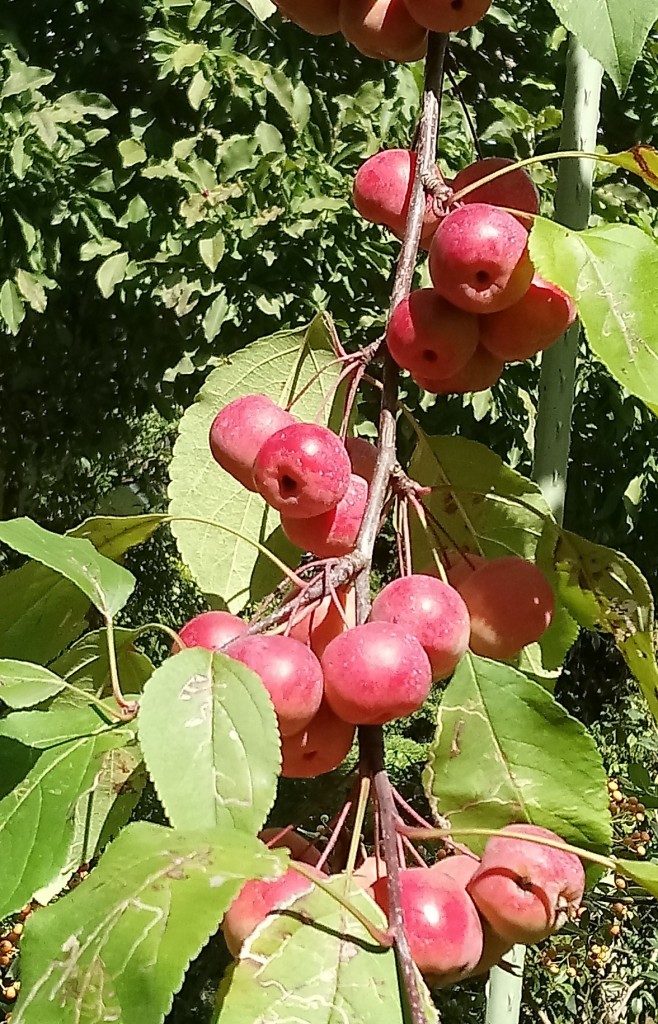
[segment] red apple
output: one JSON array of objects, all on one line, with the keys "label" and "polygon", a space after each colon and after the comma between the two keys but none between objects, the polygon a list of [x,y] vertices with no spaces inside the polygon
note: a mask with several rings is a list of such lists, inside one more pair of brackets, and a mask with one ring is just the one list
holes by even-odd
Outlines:
[{"label": "red apple", "polygon": [[[538,214],[540,209],[539,194],[533,181],[524,169],[520,168],[510,172],[470,192],[461,202],[468,203],[481,203],[508,208],[533,214]],[[452,184],[455,193],[504,168],[513,166],[515,161],[505,158],[496,158],[492,157],[476,161],[459,172]],[[528,218],[521,218],[523,224],[527,223]]]},{"label": "red apple", "polygon": [[505,310],[480,318],[481,344],[496,357],[505,361],[524,360],[551,346],[577,319],[577,311],[574,302],[564,291],[535,274],[527,292],[516,304]]},{"label": "red apple", "polygon": [[308,0],[274,0],[282,14],[309,33],[320,36],[332,34],[339,31],[339,0],[312,0],[311,4]]},{"label": "red apple", "polygon": [[368,495],[368,483],[362,478],[352,473],[347,490],[336,506],[329,511],[313,517],[307,518],[290,517],[282,513],[281,522],[284,532],[290,541],[305,551],[311,552],[319,558],[339,557],[353,551],[366,507]]},{"label": "red apple", "polygon": [[[364,162],[356,174],[353,189],[353,198],[356,209],[368,221],[386,226],[400,239],[404,238],[416,166],[416,154],[412,151],[401,149],[392,149],[379,152]],[[431,194],[426,194],[426,205],[421,236],[421,247],[428,249],[440,221]]]},{"label": "red apple", "polygon": [[458,32],[473,26],[483,18],[491,6],[492,0],[404,0],[411,15],[419,24],[432,31],[442,33]]},{"label": "red apple", "polygon": [[343,443],[333,432],[324,427],[307,423],[295,423],[270,436],[260,449],[254,464],[254,480],[258,491],[271,506],[290,517],[306,518],[319,515],[334,508],[345,494],[349,485],[351,473],[350,461]]},{"label": "red apple", "polygon": [[479,338],[479,323],[477,317],[454,306],[439,295],[431,288],[414,290],[397,305],[388,325],[386,339],[389,352],[399,366],[423,377],[436,378],[450,377],[464,368],[476,351]]},{"label": "red apple", "polygon": [[[246,632],[248,625],[236,616],[224,611],[208,611],[196,616],[184,625],[178,632],[185,648],[200,647],[214,651],[220,651],[231,641]],[[176,653],[182,648],[175,642],[172,646],[172,653]]]},{"label": "red apple", "polygon": [[491,354],[484,346],[480,345],[464,367],[451,376],[443,379],[428,378],[417,374],[413,374],[413,379],[418,386],[431,393],[438,394],[460,394],[483,391],[492,387],[500,378],[504,369],[504,363]]},{"label": "red apple", "polygon": [[255,394],[238,398],[227,405],[217,414],[211,426],[209,439],[212,455],[216,462],[250,491],[256,490],[253,478],[253,469],[256,456],[267,439],[284,427],[295,422],[294,416],[274,403],[267,395]]},{"label": "red apple", "polygon": [[343,610],[343,616],[330,594],[293,617],[289,635],[293,638],[309,646],[315,655],[320,659],[327,646],[335,637],[356,625],[356,593],[354,587],[337,588],[336,596]]},{"label": "red apple", "polygon": [[[237,957],[245,940],[271,913],[285,909],[301,896],[312,889],[313,883],[290,867],[283,876],[272,881],[254,880],[247,881],[227,912],[222,923],[222,928],[227,945],[232,955]],[[318,872],[320,878],[323,874]]]},{"label": "red apple", "polygon": [[347,40],[365,55],[379,59],[389,59],[402,62],[415,61],[424,58],[427,47],[427,31],[416,23],[409,13],[403,0],[340,0],[339,17],[340,28]]},{"label": "red apple", "polygon": [[345,445],[351,463],[352,473],[363,478],[369,485],[372,481],[377,460],[377,449],[375,445],[359,437],[346,438]]},{"label": "red apple", "polygon": [[300,733],[282,738],[282,776],[289,778],[313,778],[331,771],[340,766],[350,751],[355,735],[355,726],[347,723],[338,718],[327,704],[323,703],[317,713],[306,728]]},{"label": "red apple", "polygon": [[320,857],[320,853],[308,840],[293,829],[286,830],[278,827],[271,827],[264,829],[257,837],[271,849],[288,849],[293,859],[307,864],[316,865]]}]

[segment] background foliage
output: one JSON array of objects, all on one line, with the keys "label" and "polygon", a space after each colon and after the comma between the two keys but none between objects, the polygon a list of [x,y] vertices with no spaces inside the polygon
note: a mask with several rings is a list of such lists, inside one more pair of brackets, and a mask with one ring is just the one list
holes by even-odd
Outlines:
[{"label": "background foliage", "polygon": [[[0,13],[0,383],[0,518],[28,514],[61,531],[91,512],[163,509],[166,499],[167,471],[177,420],[210,370],[253,339],[308,322],[318,309],[330,309],[349,345],[375,336],[383,317],[396,247],[383,233],[358,219],[350,203],[351,176],[361,161],[382,146],[409,142],[418,101],[419,71],[361,59],[339,39],[316,41],[277,19],[262,27],[238,3],[203,0],[85,0],[65,7],[40,0],[6,0]],[[657,420],[615,384],[593,359],[582,355],[566,525],[592,540],[623,549],[655,585],[658,575],[652,544],[658,525]],[[547,0],[507,0],[453,49],[453,72],[485,153],[525,156],[557,146],[566,39]],[[658,754],[635,696],[627,697],[626,671],[605,642],[594,639],[577,646],[559,686],[561,700],[597,731],[609,764],[648,804],[654,796]],[[408,397],[429,433],[454,432],[488,443],[513,467],[529,472],[538,368],[524,364],[511,369],[493,393],[438,403],[410,389]],[[657,924],[647,911],[602,973],[588,967],[580,979],[547,974],[538,954],[528,976],[529,995],[555,1019],[616,1020],[622,984],[640,968],[648,977],[624,1012],[651,1012]],[[164,533],[127,557],[139,583],[124,618],[180,623],[203,604]],[[613,152],[652,138],[658,83],[658,37],[654,34],[623,98],[605,84],[600,144]],[[598,171],[594,218],[603,224],[625,219],[655,236],[656,215],[638,183]],[[394,733],[390,755],[393,775],[408,792],[419,794],[415,760],[430,731],[427,709]],[[454,171],[474,155],[455,85],[448,90],[441,148],[446,169]],[[208,1019],[208,1008],[188,995],[201,978],[218,976],[217,949],[211,945],[171,1013],[175,1023]],[[453,992],[445,1020],[479,1019],[483,986],[476,983]],[[333,803],[320,780],[304,794],[314,824]],[[276,814],[288,819],[300,815],[298,785],[283,786]],[[609,900],[599,899],[590,912],[604,933],[610,923]],[[550,211],[554,172],[542,169],[535,177]],[[375,403],[366,393],[361,410],[366,420]]]}]

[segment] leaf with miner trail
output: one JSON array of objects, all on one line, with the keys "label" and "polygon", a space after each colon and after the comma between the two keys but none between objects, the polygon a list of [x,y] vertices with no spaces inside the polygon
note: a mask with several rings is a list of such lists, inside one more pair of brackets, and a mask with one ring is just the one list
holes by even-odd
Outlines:
[{"label": "leaf with miner trail", "polygon": [[658,379],[658,320],[655,315],[653,296],[658,270],[658,246],[656,240],[633,225],[613,224],[577,232],[542,218],[536,218],[531,232],[530,249],[532,260],[541,275],[567,292],[575,299],[590,349],[620,384],[655,410]]},{"label": "leaf with miner trail", "polygon": [[578,623],[589,629],[601,629],[612,635],[628,666],[638,682],[654,718],[658,721],[658,665],[653,637],[654,633],[654,604],[652,592],[642,573],[627,557],[616,551],[594,543],[568,531],[555,529],[553,554],[558,591],[562,600]]},{"label": "leaf with miner trail", "polygon": [[89,877],[71,893],[52,906],[39,911],[30,922],[21,949],[21,992],[13,1017],[14,1024],[103,1024],[111,1020],[125,1024],[160,1024],[171,1007],[173,996],[181,987],[186,969],[213,933],[246,879],[280,876],[287,860],[280,851],[272,852],[252,836],[228,828],[186,834],[141,821],[128,826],[111,845]]},{"label": "leaf with miner trail", "polygon": [[77,586],[105,616],[112,617],[124,606],[134,587],[135,580],[131,573],[99,554],[89,540],[58,535],[41,527],[27,517],[0,522],[0,540],[18,552],[38,561],[47,567],[59,573]]},{"label": "leaf with miner trail", "polygon": [[549,0],[560,20],[589,54],[599,62],[610,77],[620,95],[625,91],[636,63],[642,52],[650,30],[658,18],[658,0],[575,0]]},{"label": "leaf with miner trail", "polygon": [[[605,770],[596,745],[582,724],[569,715],[544,688],[508,665],[468,655],[462,661],[445,691],[438,713],[437,728],[424,775],[425,790],[435,815],[447,816],[453,827],[497,829],[511,823],[527,822],[552,829],[566,841],[605,854],[611,846],[611,828]],[[480,854],[487,840],[483,837],[464,840]]]},{"label": "leaf with miner trail", "polygon": [[658,863],[654,861],[631,861],[620,859],[615,860],[617,873],[631,879],[656,898],[658,898]]},{"label": "leaf with miner trail", "polygon": [[[78,640],[50,666],[67,682],[83,690],[106,696],[111,692],[111,680],[106,630],[88,632]],[[115,627],[114,634],[118,673],[124,693],[138,694],[155,669],[148,657],[134,647],[139,631]],[[84,698],[66,690],[58,700],[71,704],[84,703]]]},{"label": "leaf with miner trail", "polygon": [[0,700],[10,707],[16,709],[30,707],[41,703],[56,695],[64,688],[65,682],[49,669],[27,662],[6,659],[0,661]]},{"label": "leaf with miner trail", "polygon": [[140,742],[148,770],[171,823],[176,828],[188,830],[226,825],[256,833],[263,825],[274,802],[281,763],[279,732],[273,707],[268,693],[257,675],[226,655],[192,647],[166,660],[154,673],[144,689],[138,720]]},{"label": "leaf with miner trail", "polygon": [[[316,886],[312,891],[295,901],[286,911],[269,917],[246,941],[235,964],[229,967],[218,993],[212,1024],[250,1024],[255,1021],[294,1021],[299,1024],[404,1024],[406,1017],[394,950],[378,947],[363,926],[345,908]],[[382,929],[387,927],[381,910],[365,892],[342,875],[328,881],[331,887],[345,897]],[[435,1022],[437,1017],[425,982],[418,976],[427,1022]]]},{"label": "leaf with miner trail", "polygon": [[84,713],[24,712],[13,713],[0,723],[0,763],[14,756],[15,740],[43,752],[19,784],[0,801],[0,862],[3,866],[3,884],[0,890],[0,916],[5,917],[29,902],[37,891],[52,882],[65,864],[74,832],[74,813],[80,797],[91,785],[101,766],[103,755],[110,749],[124,746],[132,740],[134,733],[127,727],[108,727],[94,709],[88,708]]},{"label": "leaf with miner trail", "polygon": [[[343,404],[332,397],[340,372],[331,348],[327,317],[319,314],[308,327],[279,333],[251,344],[231,355],[229,364],[220,366],[209,375],[196,400],[183,416],[170,468],[170,514],[175,517],[197,516],[234,529],[276,551],[287,564],[297,564],[300,551],[286,540],[279,525],[279,515],[258,495],[248,491],[213,461],[208,440],[210,427],[217,412],[231,401],[248,394],[262,393],[284,406],[322,371],[291,410],[302,420],[328,422],[337,429]],[[232,612],[239,612],[249,601],[263,599],[281,580],[280,571],[251,545],[215,527],[177,520],[171,525],[182,557],[203,592],[220,596]]]},{"label": "leaf with miner trail", "polygon": [[658,150],[651,146],[644,144],[640,144],[626,151],[613,154],[606,154],[604,160],[642,177],[640,178],[653,189],[658,191]]}]

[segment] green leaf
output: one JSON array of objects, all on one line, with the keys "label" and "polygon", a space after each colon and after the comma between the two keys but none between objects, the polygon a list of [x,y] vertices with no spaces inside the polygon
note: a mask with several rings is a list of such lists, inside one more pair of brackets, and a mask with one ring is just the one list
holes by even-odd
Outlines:
[{"label": "green leaf", "polygon": [[15,61],[15,69],[6,79],[0,92],[0,98],[5,99],[23,92],[37,90],[42,86],[50,84],[55,77],[55,73],[46,69],[37,67],[31,67],[19,61]]},{"label": "green leaf", "polygon": [[[0,915],[4,917],[23,906],[38,890],[52,882],[65,864],[74,831],[73,819],[81,794],[90,787],[101,765],[101,758],[110,748],[123,746],[133,738],[128,728],[109,728],[94,709],[86,708],[76,715],[48,712],[17,712],[8,716],[0,725],[0,735],[44,751],[21,783],[0,802],[0,861],[3,865],[3,885],[0,891]],[[0,739],[0,768],[6,758],[13,758],[14,744]]]},{"label": "green leaf", "polygon": [[130,137],[119,142],[118,147],[122,162],[124,167],[130,167],[143,162],[147,159],[147,155],[145,147],[141,141]]},{"label": "green leaf", "polygon": [[616,868],[618,873],[627,877],[634,881],[655,897],[658,898],[658,863],[646,861],[638,861],[616,860]]},{"label": "green leaf", "polygon": [[42,313],[45,311],[47,304],[47,295],[43,286],[37,277],[33,274],[19,268],[16,274],[16,283],[21,293],[35,311]]},{"label": "green leaf", "polygon": [[225,252],[225,240],[223,232],[220,231],[210,238],[204,238],[199,241],[199,252],[203,261],[211,272],[215,271]]},{"label": "green leaf", "polygon": [[272,703],[259,677],[227,656],[197,648],[184,651],[169,659],[156,671],[147,685],[140,703],[139,736],[147,767],[173,827],[181,829],[207,828],[226,824],[255,833],[263,826],[274,801],[281,759],[278,729]]},{"label": "green leaf", "polygon": [[25,708],[41,703],[60,692],[64,687],[64,681],[54,673],[44,667],[26,662],[6,659],[0,661],[0,700],[10,707],[15,708]]},{"label": "green leaf", "polygon": [[197,43],[186,43],[179,47],[174,53],[172,58],[174,69],[179,73],[184,69],[198,64],[207,51],[205,44]]},{"label": "green leaf", "polygon": [[25,315],[25,311],[23,302],[13,281],[6,280],[0,289],[0,314],[12,335],[17,334]]},{"label": "green leaf", "polygon": [[129,261],[129,255],[125,252],[118,252],[108,257],[101,265],[96,274],[96,281],[103,297],[107,298],[111,296],[117,284],[124,280]]},{"label": "green leaf", "polygon": [[[258,495],[248,492],[216,464],[209,453],[208,436],[211,423],[219,409],[234,399],[249,393],[265,393],[283,406],[322,370],[321,375],[294,406],[294,413],[304,420],[313,420],[324,405],[322,419],[326,421],[338,375],[330,345],[326,320],[319,315],[308,328],[280,333],[254,343],[233,354],[229,364],[220,366],[210,374],[195,403],[183,416],[171,466],[170,509],[171,516],[196,516],[237,529],[244,535],[272,547],[275,553],[291,564],[298,560],[298,551],[284,539],[278,524],[278,517]],[[203,592],[220,595],[232,611],[238,611],[253,599],[258,600],[270,592],[280,579],[280,572],[250,545],[212,527],[175,521],[172,525],[182,555]],[[340,400],[334,400],[333,426],[337,426],[341,405]]]},{"label": "green leaf", "polygon": [[198,111],[203,101],[212,92],[212,86],[201,70],[198,70],[194,76],[187,90],[188,99],[192,108]]},{"label": "green leaf", "polygon": [[205,336],[207,341],[213,341],[227,317],[230,309],[229,303],[227,298],[225,292],[221,291],[213,301],[206,312],[203,323]]},{"label": "green leaf", "polygon": [[22,990],[14,1015],[14,1024],[99,1024],[112,1020],[126,1024],[160,1024],[171,1007],[173,994],[180,989],[188,963],[198,955],[247,878],[279,876],[285,861],[280,853],[272,853],[251,836],[228,829],[186,835],[143,822],[130,825],[109,848],[89,878],[64,899],[34,915],[21,948]]},{"label": "green leaf", "polygon": [[99,553],[87,539],[63,536],[47,531],[28,518],[24,517],[0,523],[0,540],[20,553],[36,560],[64,576],[77,586],[106,617],[112,617],[123,607],[132,592],[135,582],[134,577],[127,571]]},{"label": "green leaf", "polygon": [[[500,828],[510,823],[528,822],[552,829],[566,841],[606,854],[611,843],[611,826],[606,785],[607,777],[596,745],[583,726],[563,709],[545,689],[510,666],[469,655],[462,660],[444,694],[438,713],[437,729],[424,777],[425,789],[435,814],[447,816],[454,828]],[[486,840],[467,840],[480,853]]]},{"label": "green leaf", "polygon": [[[87,598],[76,586],[46,567],[35,562],[31,562],[0,577],[0,657],[27,660],[40,663],[49,662],[84,631],[89,603]],[[149,515],[138,517],[92,517],[71,531],[68,535],[88,538],[105,557],[117,559],[132,547],[148,539],[163,521],[163,516]]]},{"label": "green leaf", "polygon": [[264,22],[268,18],[277,10],[271,0],[237,0],[238,3],[260,21]]},{"label": "green leaf", "polygon": [[[243,1024],[254,1021],[294,1021],[299,1024],[402,1024],[406,1019],[395,955],[392,949],[378,947],[363,926],[344,908],[318,887],[292,904],[289,911],[274,915],[247,940],[236,963],[229,970],[220,988],[213,1024]],[[339,876],[328,884],[382,928],[386,927],[384,915],[368,895],[344,877]],[[436,1014],[424,982],[418,977],[427,1021],[436,1021]]]},{"label": "green leaf", "polygon": [[558,16],[567,29],[575,35],[581,45],[596,59],[601,63],[620,93],[624,91],[630,79],[634,67],[644,47],[649,31],[658,18],[658,0],[583,0],[549,0]]},{"label": "green leaf", "polygon": [[[66,682],[83,690],[102,695],[109,695],[111,688],[111,679],[106,630],[101,630],[85,634],[56,660],[51,666]],[[154,671],[153,665],[149,658],[133,646],[138,634],[136,630],[114,628],[114,635],[118,672],[124,692],[132,695],[140,693],[144,685]],[[59,699],[78,705],[83,698],[65,691]]]},{"label": "green leaf", "polygon": [[658,375],[658,324],[652,300],[653,289],[658,272],[658,247],[656,241],[639,228],[629,225],[615,224],[577,232],[543,219],[536,220],[531,237],[531,255],[539,273],[574,296],[590,347],[611,373],[626,389],[650,405],[656,402]]},{"label": "green leaf", "polygon": [[623,555],[606,547],[596,544],[568,531],[561,531],[555,538],[554,556],[557,585],[561,599],[579,623],[589,629],[599,628],[611,634],[630,669],[638,681],[654,718],[658,721],[658,665],[653,637],[654,631],[654,601],[649,585],[635,565]]}]

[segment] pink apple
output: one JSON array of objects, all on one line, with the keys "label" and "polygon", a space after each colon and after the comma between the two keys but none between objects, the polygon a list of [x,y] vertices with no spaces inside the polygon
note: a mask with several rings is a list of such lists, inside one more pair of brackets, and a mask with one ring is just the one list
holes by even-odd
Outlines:
[{"label": "pink apple", "polygon": [[339,15],[340,29],[348,41],[365,55],[378,59],[389,59],[403,62],[421,60],[425,55],[427,47],[427,31],[416,23],[409,13],[403,0],[340,0]]},{"label": "pink apple", "polygon": [[351,463],[352,473],[365,479],[369,485],[372,481],[376,465],[378,452],[375,445],[359,437],[346,438],[345,445]]},{"label": "pink apple", "polygon": [[412,574],[395,580],[387,585],[376,598],[372,606],[370,617],[373,622],[393,623],[409,631],[421,644],[430,661],[434,680],[440,680],[450,676],[468,648],[470,633],[470,621],[467,607],[457,590],[430,575]]},{"label": "pink apple", "polygon": [[484,556],[464,551],[460,551],[453,549],[449,549],[443,552],[444,563],[446,566],[446,572],[450,585],[458,590],[462,582],[467,578],[478,568],[485,564],[487,560]]},{"label": "pink apple", "polygon": [[[225,915],[222,925],[225,940],[232,955],[237,957],[245,940],[270,914],[287,908],[298,898],[313,889],[313,883],[290,868],[279,878],[272,881],[254,880],[247,881]],[[319,878],[323,875],[318,871]]]},{"label": "pink apple", "polygon": [[[365,220],[388,227],[400,240],[404,237],[416,166],[416,154],[412,151],[401,149],[391,149],[377,153],[362,164],[355,177],[353,189],[354,206]],[[439,222],[432,196],[427,194],[420,246],[428,249]]]},{"label": "pink apple", "polygon": [[264,442],[274,433],[296,421],[291,414],[277,405],[267,395],[253,394],[236,399],[221,409],[211,424],[209,439],[212,455],[216,462],[250,491],[256,490],[253,478],[253,468],[256,457]]},{"label": "pink apple", "polygon": [[537,566],[526,560],[511,555],[486,562],[458,586],[471,618],[470,649],[481,656],[502,660],[513,658],[523,647],[540,639],[552,621],[554,610],[554,597],[552,589],[545,576]]},{"label": "pink apple", "polygon": [[489,352],[481,344],[464,367],[451,376],[443,379],[428,378],[414,373],[413,378],[417,385],[430,393],[439,394],[460,394],[484,391],[494,386],[500,378],[504,369],[504,363]]},{"label": "pink apple", "polygon": [[[231,641],[246,632],[248,625],[236,616],[224,611],[207,611],[198,615],[185,624],[178,632],[184,647],[200,647],[215,651],[220,651]],[[175,642],[171,650],[174,654],[182,648]]]},{"label": "pink apple", "polygon": [[289,778],[313,778],[334,770],[342,764],[351,749],[355,734],[355,726],[339,719],[327,704],[323,703],[319,710],[306,728],[300,733],[282,738],[282,776]]},{"label": "pink apple", "polygon": [[305,645],[287,636],[256,634],[240,637],[229,644],[225,653],[246,666],[260,677],[271,698],[278,719],[281,735],[285,737],[299,732],[307,726],[320,707],[323,691],[322,671],[318,659]]},{"label": "pink apple", "polygon": [[297,517],[290,517],[282,513],[281,522],[284,532],[290,541],[305,551],[311,552],[319,558],[339,557],[353,551],[366,507],[368,495],[368,483],[362,478],[352,473],[347,490],[336,506],[329,511],[313,517],[301,519]]},{"label": "pink apple", "polygon": [[523,360],[529,358],[551,346],[577,319],[577,311],[573,300],[558,287],[547,282],[536,273],[527,292],[516,304],[505,310],[480,318],[481,344],[495,356],[506,361]]},{"label": "pink apple", "polygon": [[387,876],[387,868],[382,856],[378,857],[373,855],[365,858],[359,866],[354,872],[352,877],[355,883],[370,893],[374,898],[373,887],[376,882]]},{"label": "pink apple", "polygon": [[[540,209],[539,194],[531,178],[524,169],[520,168],[512,171],[472,191],[461,201],[468,204],[481,203],[508,208],[533,214],[538,214]],[[504,168],[513,166],[515,161],[505,158],[492,158],[481,159],[462,169],[454,180],[452,186],[455,193]],[[525,218],[521,221],[526,224],[529,219]]]},{"label": "pink apple", "polygon": [[370,622],[351,629],[335,638],[327,647],[321,660],[325,681],[325,696],[333,711],[341,718],[354,724],[382,724],[395,718],[406,716],[417,710],[427,697],[431,686],[432,676],[429,660],[418,640],[405,629],[387,622]]},{"label": "pink apple", "polygon": [[293,638],[309,646],[319,659],[328,645],[335,637],[356,625],[356,593],[354,587],[337,588],[336,596],[344,614],[342,615],[331,595],[327,596],[304,610],[293,617],[289,635]]},{"label": "pink apple", "polygon": [[490,8],[492,0],[404,0],[411,15],[419,24],[432,31],[442,33],[458,32],[473,26],[481,20]]},{"label": "pink apple", "polygon": [[334,508],[345,494],[349,485],[351,473],[350,461],[343,443],[338,436],[325,427],[307,423],[295,423],[271,435],[259,450],[254,466],[254,480],[258,491],[271,506],[290,517],[306,518],[319,515]]},{"label": "pink apple", "polygon": [[557,841],[561,838],[547,829],[527,824],[509,825],[502,830],[505,836],[494,836],[487,843],[478,870],[468,884],[468,890],[479,911],[497,935],[511,943],[533,944],[541,941],[561,928],[582,900],[585,884],[585,874],[581,861],[573,854],[511,837],[516,833],[525,833]]},{"label": "pink apple", "polygon": [[477,317],[454,306],[439,295],[431,288],[414,290],[397,305],[388,325],[386,339],[389,352],[399,366],[423,377],[447,378],[463,369],[476,351],[479,338],[479,323]]},{"label": "pink apple", "polygon": [[528,235],[526,229],[510,214],[490,204],[472,203],[454,210],[443,219],[434,236],[430,250],[429,269],[434,288],[447,300],[460,308],[472,313],[494,313],[513,305],[522,297],[529,288],[534,272],[527,248]]}]

